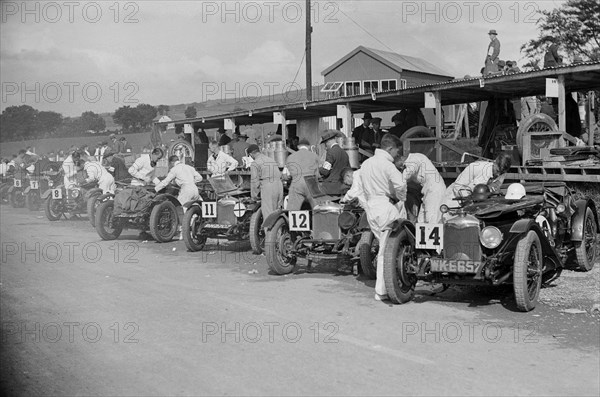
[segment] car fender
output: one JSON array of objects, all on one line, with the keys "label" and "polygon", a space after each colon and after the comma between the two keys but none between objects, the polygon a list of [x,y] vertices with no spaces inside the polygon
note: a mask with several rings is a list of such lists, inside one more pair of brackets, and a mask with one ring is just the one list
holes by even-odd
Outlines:
[{"label": "car fender", "polygon": [[200,207],[202,201],[194,200],[193,200],[186,202],[184,205],[184,207],[188,209],[194,207]]},{"label": "car fender", "polygon": [[182,205],[181,204],[178,199],[174,196],[170,194],[166,193],[162,194],[159,194],[155,196],[152,200],[153,205],[155,205],[164,201],[167,200],[173,203],[176,207],[180,207]]},{"label": "car fender", "polygon": [[363,230],[370,229],[370,224],[369,226],[368,219],[365,211],[360,216],[359,220],[358,225],[359,230]]},{"label": "car fender", "polygon": [[84,197],[85,202],[94,196],[99,196],[103,194],[102,189],[98,188],[93,188],[89,190],[88,190]]},{"label": "car fender", "polygon": [[31,187],[29,186],[26,188],[25,189],[23,194],[26,195],[31,191]]},{"label": "car fender", "polygon": [[586,210],[589,206],[591,208],[596,220],[597,227],[600,228],[597,210],[595,205],[593,201],[589,199],[581,199],[577,200],[575,204],[577,209],[575,213],[571,219],[571,241],[576,241],[580,242],[583,238],[583,231],[584,221]]},{"label": "car fender", "polygon": [[[537,223],[532,219],[521,219],[514,223],[509,232],[511,234],[510,238],[516,241],[522,236],[532,230],[538,235],[542,248],[544,256],[550,256],[554,258],[558,259],[555,251],[543,231]],[[506,246],[512,248],[512,244]]]},{"label": "car fender", "polygon": [[11,186],[8,190],[8,194],[13,194],[11,193],[15,190],[15,186]]},{"label": "car fender", "polygon": [[43,192],[41,196],[42,200],[44,200],[48,198],[51,194],[53,189],[47,189],[47,190]]},{"label": "car fender", "polygon": [[265,220],[263,224],[263,228],[267,231],[270,231],[280,217],[284,217],[286,219],[286,223],[288,221],[287,212],[289,211],[285,210],[281,210],[281,209],[270,214]]},{"label": "car fender", "polygon": [[390,234],[390,238],[398,236],[402,231],[409,231],[409,238],[413,244],[415,241],[415,226],[410,220],[406,219],[398,219],[393,222],[390,226],[391,230]]},{"label": "car fender", "polygon": [[102,194],[96,198],[98,201],[102,202],[106,200],[107,199],[114,199],[115,194],[111,193],[105,193],[107,194]]}]

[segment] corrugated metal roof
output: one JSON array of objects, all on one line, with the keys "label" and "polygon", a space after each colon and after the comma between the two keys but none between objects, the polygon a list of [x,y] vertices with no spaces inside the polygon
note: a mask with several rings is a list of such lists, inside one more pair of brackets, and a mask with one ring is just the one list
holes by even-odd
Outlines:
[{"label": "corrugated metal roof", "polygon": [[360,46],[323,71],[322,75],[328,74],[352,57],[356,55],[357,53],[362,52],[378,60],[391,68],[400,72],[404,70],[436,75],[453,78],[448,72],[421,58],[409,56],[387,51],[379,50],[362,46]]}]

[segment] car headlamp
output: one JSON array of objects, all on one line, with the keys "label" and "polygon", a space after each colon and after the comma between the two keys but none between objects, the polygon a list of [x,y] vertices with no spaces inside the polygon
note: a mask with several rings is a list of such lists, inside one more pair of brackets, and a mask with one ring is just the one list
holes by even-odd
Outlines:
[{"label": "car headlamp", "polygon": [[499,229],[493,226],[488,226],[483,229],[480,233],[480,241],[483,246],[489,249],[494,249],[498,247],[502,241],[502,234]]},{"label": "car headlamp", "polygon": [[54,185],[54,182],[51,180],[48,181],[48,186],[51,187],[55,186]]},{"label": "car headlamp", "polygon": [[351,228],[356,224],[357,218],[353,213],[348,211],[344,211],[339,215],[338,220],[338,224],[339,228],[343,230],[347,230]]},{"label": "car headlamp", "polygon": [[444,214],[449,212],[449,207],[445,204],[444,204],[440,206],[440,211],[443,215]]},{"label": "car headlamp", "polygon": [[562,203],[561,203],[557,205],[556,210],[557,214],[560,214],[565,212],[566,210],[566,206]]},{"label": "car headlamp", "polygon": [[70,192],[71,197],[74,198],[78,198],[80,194],[80,191],[77,189],[71,189]]}]

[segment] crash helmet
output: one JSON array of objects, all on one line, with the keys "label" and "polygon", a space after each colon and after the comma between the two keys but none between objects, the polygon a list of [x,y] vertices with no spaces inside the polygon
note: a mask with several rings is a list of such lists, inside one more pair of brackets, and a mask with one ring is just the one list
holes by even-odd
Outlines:
[{"label": "crash helmet", "polygon": [[526,192],[525,188],[522,184],[518,183],[514,183],[510,185],[509,186],[506,192],[505,199],[510,200],[519,200],[526,196]]},{"label": "crash helmet", "polygon": [[488,199],[490,194],[490,189],[488,185],[486,184],[478,184],[473,188],[471,197],[473,201],[484,201]]}]

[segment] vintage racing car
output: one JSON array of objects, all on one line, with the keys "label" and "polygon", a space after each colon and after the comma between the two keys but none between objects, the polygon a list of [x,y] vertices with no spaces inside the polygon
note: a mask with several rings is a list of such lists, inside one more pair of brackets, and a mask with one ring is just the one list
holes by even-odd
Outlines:
[{"label": "vintage racing car", "polygon": [[50,187],[42,194],[41,199],[45,201],[45,213],[48,220],[53,221],[58,221],[62,216],[66,216],[67,213],[73,216],[76,216],[86,212],[86,205],[87,201],[90,197],[102,195],[102,191],[96,182],[91,182],[73,186],[68,189],[62,184]]},{"label": "vintage racing car", "polygon": [[384,273],[386,286],[390,299],[395,303],[404,303],[412,300],[417,280],[446,284],[476,284],[498,285],[512,282],[517,308],[522,311],[529,311],[535,308],[542,283],[549,282],[560,274],[563,268],[575,267],[583,271],[591,270],[597,257],[599,220],[597,210],[593,201],[588,199],[575,199],[573,191],[563,183],[543,183],[515,184],[503,186],[502,195],[490,195],[486,185],[479,185],[462,201],[462,206],[455,208],[442,207],[445,219],[441,224],[414,224],[407,220],[396,221],[385,249]]},{"label": "vintage racing car", "polygon": [[233,241],[250,241],[253,253],[262,254],[264,246],[264,233],[262,227],[263,219],[260,201],[253,200],[250,196],[250,191],[246,189],[239,189],[232,181],[228,174],[220,177],[207,178],[212,188],[211,196],[204,195],[203,199],[186,203],[187,210],[184,215],[182,229],[184,242],[188,250],[195,252],[203,249],[208,238],[217,239],[225,239]]},{"label": "vintage racing car", "polygon": [[370,244],[358,244],[369,228],[365,213],[356,201],[345,204],[338,203],[341,197],[328,196],[321,190],[315,176],[305,176],[305,181],[316,203],[315,208],[304,207],[299,211],[280,210],[270,215],[265,222],[265,251],[269,267],[275,274],[282,275],[293,272],[298,258],[305,258],[309,260],[309,265],[314,261],[335,259],[354,264],[356,269],[361,257],[360,247],[364,246],[368,253],[365,263],[361,263],[361,268],[371,272],[373,267]]}]

